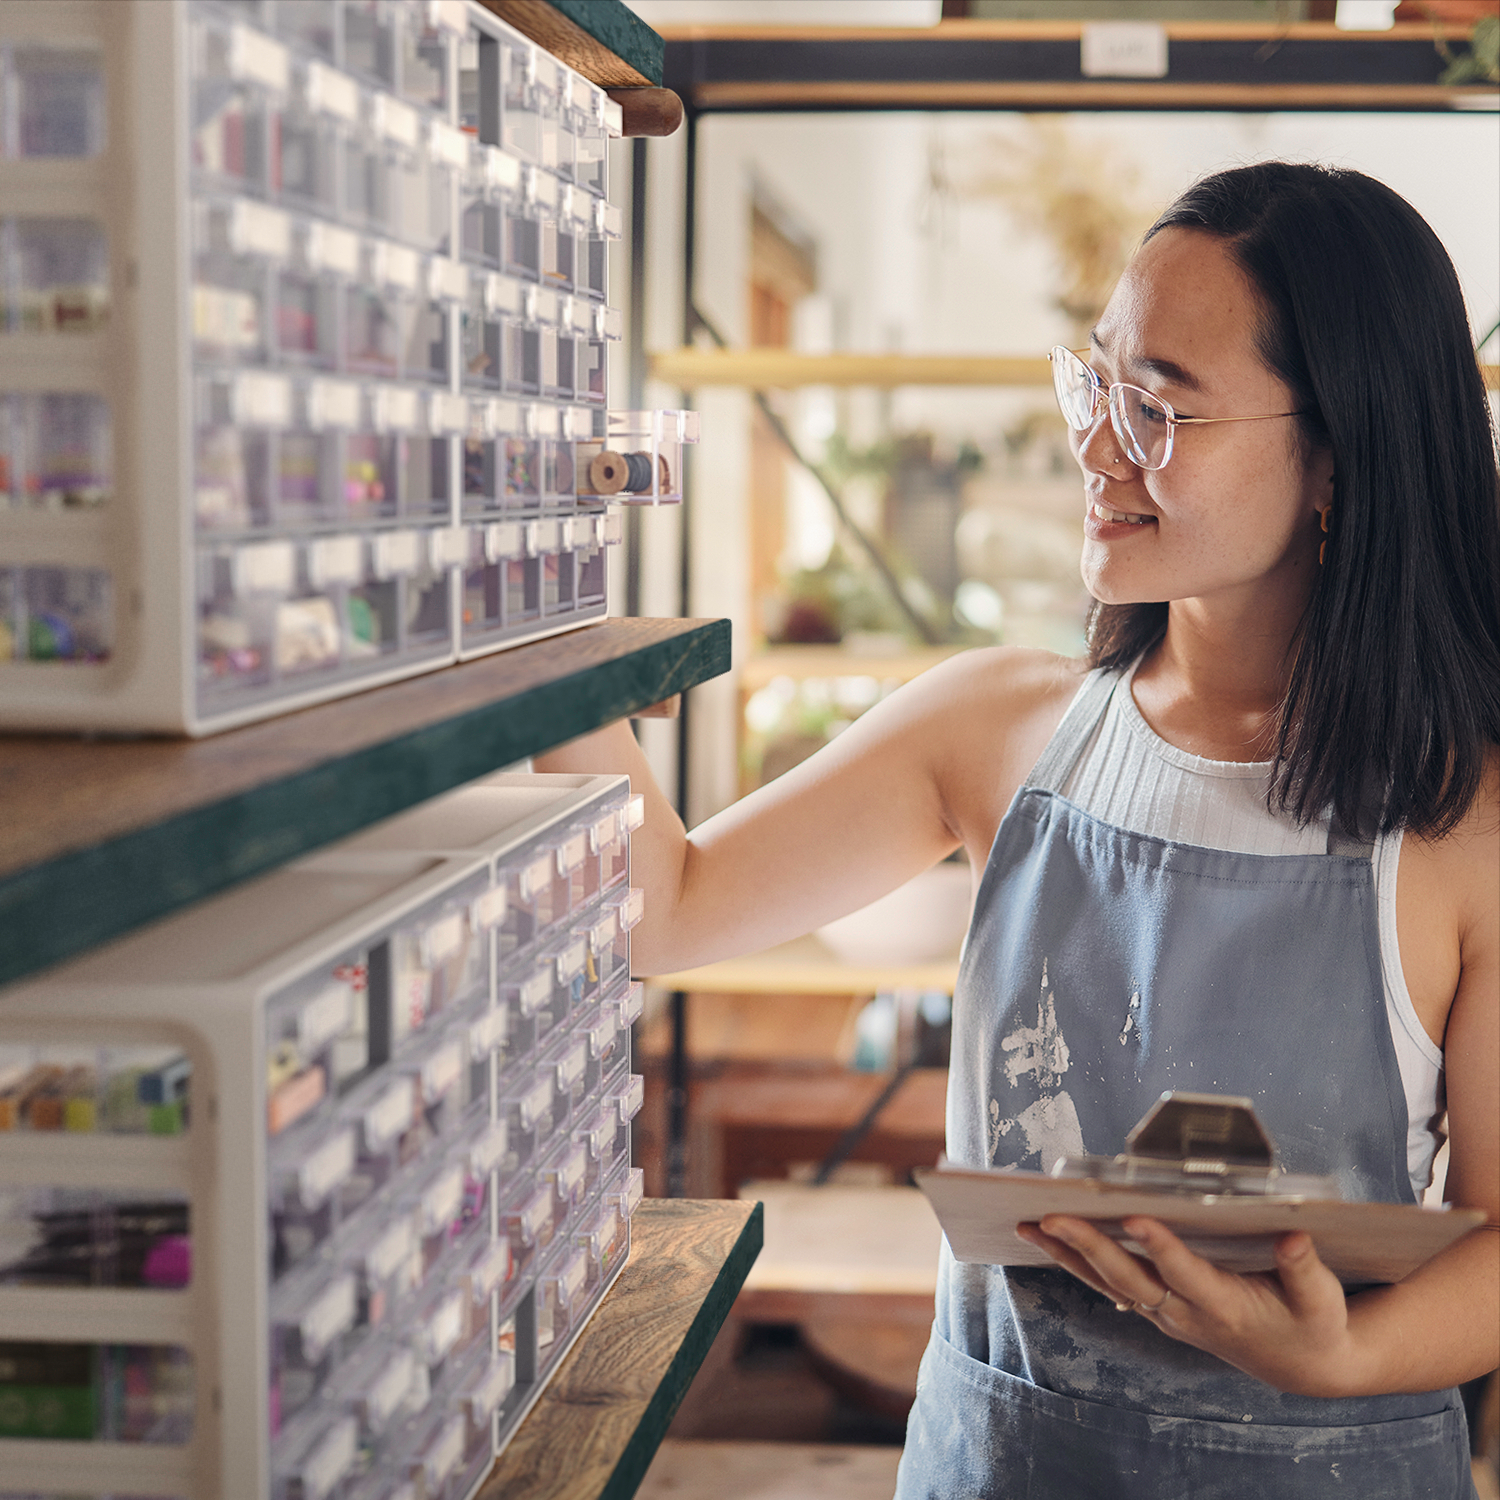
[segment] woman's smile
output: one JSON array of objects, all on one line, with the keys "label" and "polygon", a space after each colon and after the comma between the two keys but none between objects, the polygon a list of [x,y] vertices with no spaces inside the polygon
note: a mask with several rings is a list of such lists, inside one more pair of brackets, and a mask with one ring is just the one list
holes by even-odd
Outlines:
[{"label": "woman's smile", "polygon": [[1086,509],[1084,531],[1089,540],[1108,541],[1134,534],[1139,535],[1149,525],[1154,525],[1157,518],[1151,515],[1132,513],[1117,510],[1097,500],[1092,500]]},{"label": "woman's smile", "polygon": [[1108,508],[1096,501],[1091,504],[1089,514],[1101,522],[1125,522],[1133,524],[1142,524],[1156,519],[1148,515],[1125,513]]}]

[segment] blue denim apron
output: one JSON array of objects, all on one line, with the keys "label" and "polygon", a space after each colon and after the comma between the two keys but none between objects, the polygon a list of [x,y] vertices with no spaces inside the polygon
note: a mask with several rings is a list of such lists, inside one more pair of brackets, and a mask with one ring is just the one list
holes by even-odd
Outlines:
[{"label": "blue denim apron", "polygon": [[[1121,1151],[1126,1133],[1165,1089],[1250,1096],[1290,1171],[1336,1174],[1346,1198],[1413,1203],[1406,1162],[1407,1111],[1384,1003],[1370,847],[1334,836],[1328,855],[1260,856],[1212,850],[1127,832],[1080,811],[1059,793],[1104,712],[1119,675],[1094,672],[1004,817],[983,876],[957,982],[947,1116],[948,1156],[958,1164],[1049,1170],[1060,1156]],[[1285,1394],[1161,1332],[1058,1269],[1002,1268],[957,1263],[943,1244],[933,1336],[923,1359],[896,1491],[901,1500],[1308,1500],[1312,1498],[1468,1500],[1473,1494],[1465,1421],[1456,1390],[1332,1400]]]}]

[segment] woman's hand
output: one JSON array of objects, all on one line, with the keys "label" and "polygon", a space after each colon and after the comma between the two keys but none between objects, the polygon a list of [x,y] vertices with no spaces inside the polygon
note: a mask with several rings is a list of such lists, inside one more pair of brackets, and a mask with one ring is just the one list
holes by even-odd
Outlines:
[{"label": "woman's hand", "polygon": [[1048,1252],[1059,1265],[1130,1313],[1146,1317],[1166,1334],[1208,1352],[1282,1391],[1327,1398],[1358,1387],[1358,1349],[1351,1333],[1348,1307],[1341,1283],[1321,1261],[1307,1233],[1284,1234],[1276,1243],[1276,1273],[1241,1275],[1225,1272],[1192,1252],[1154,1218],[1129,1218],[1122,1227],[1143,1254],[1134,1254],[1082,1219],[1056,1215],[1017,1228],[1022,1238]]}]

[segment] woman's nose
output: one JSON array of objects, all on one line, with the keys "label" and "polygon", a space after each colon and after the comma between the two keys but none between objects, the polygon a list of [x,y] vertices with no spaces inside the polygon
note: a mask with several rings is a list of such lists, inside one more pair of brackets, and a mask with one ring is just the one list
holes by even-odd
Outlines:
[{"label": "woman's nose", "polygon": [[1092,424],[1082,434],[1074,434],[1075,454],[1083,470],[1113,479],[1123,479],[1133,466],[1114,432],[1107,406],[1101,399]]}]

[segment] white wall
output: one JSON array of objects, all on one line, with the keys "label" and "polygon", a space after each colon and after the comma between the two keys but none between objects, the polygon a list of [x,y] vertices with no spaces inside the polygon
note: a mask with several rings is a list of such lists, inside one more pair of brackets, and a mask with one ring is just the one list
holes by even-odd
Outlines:
[{"label": "white wall", "polygon": [[[1021,229],[998,200],[966,190],[979,175],[1025,141],[1026,119],[1011,113],[711,116],[701,125],[700,168],[706,193],[719,207],[702,217],[700,292],[729,318],[744,294],[709,268],[739,262],[744,252],[740,220],[726,205],[758,174],[818,239],[821,289],[832,301],[842,349],[1037,355],[1066,334],[1066,320],[1047,303],[1053,288],[1052,251],[1044,239]],[[1500,313],[1500,130],[1493,115],[1143,114],[1071,115],[1067,126],[1082,148],[1096,151],[1136,178],[1132,191],[1146,220],[1196,177],[1213,169],[1258,159],[1316,160],[1366,171],[1399,191],[1428,219],[1456,262],[1477,336]],[[988,391],[902,391],[892,411],[897,424],[983,438],[1017,408],[1018,398]]]}]

